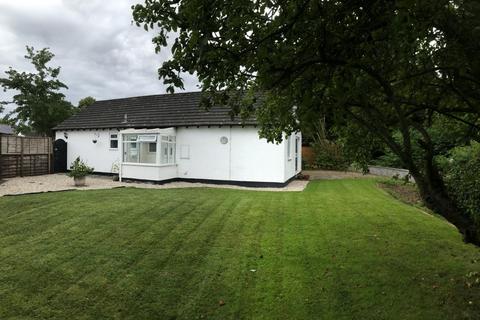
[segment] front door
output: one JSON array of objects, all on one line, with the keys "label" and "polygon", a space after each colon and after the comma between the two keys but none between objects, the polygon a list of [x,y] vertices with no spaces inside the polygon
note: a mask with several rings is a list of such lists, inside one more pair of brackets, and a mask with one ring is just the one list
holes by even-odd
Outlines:
[{"label": "front door", "polygon": [[54,142],[53,148],[54,154],[54,171],[55,173],[62,172],[66,172],[67,170],[67,144],[63,139],[59,139]]}]

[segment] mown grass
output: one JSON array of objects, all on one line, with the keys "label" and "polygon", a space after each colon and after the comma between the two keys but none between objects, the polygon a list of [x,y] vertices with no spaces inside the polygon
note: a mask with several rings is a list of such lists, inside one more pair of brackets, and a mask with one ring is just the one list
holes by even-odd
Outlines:
[{"label": "mown grass", "polygon": [[219,189],[123,189],[54,193],[0,198],[0,319],[345,319],[478,319],[480,314],[480,289],[467,274],[480,271],[480,252],[478,248],[464,244],[456,230],[444,221],[398,201],[377,187],[375,180],[359,179],[354,180],[314,181],[301,193],[281,193]]}]

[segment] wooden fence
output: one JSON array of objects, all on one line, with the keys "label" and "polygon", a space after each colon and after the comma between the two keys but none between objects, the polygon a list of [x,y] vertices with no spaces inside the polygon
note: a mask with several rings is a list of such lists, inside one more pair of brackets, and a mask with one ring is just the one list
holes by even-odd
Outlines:
[{"label": "wooden fence", "polygon": [[22,137],[7,135],[0,135],[0,178],[7,178],[19,176],[27,176],[47,174],[52,172],[52,153],[53,151],[51,138],[39,137]]},{"label": "wooden fence", "polygon": [[309,167],[313,167],[315,164],[315,154],[312,146],[302,146],[302,159]]}]

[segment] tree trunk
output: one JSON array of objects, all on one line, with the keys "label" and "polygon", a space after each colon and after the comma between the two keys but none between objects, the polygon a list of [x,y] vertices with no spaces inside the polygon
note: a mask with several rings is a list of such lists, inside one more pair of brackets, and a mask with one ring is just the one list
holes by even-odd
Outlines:
[{"label": "tree trunk", "polygon": [[460,210],[448,194],[443,180],[437,170],[427,170],[431,172],[421,174],[418,172],[413,171],[411,173],[415,180],[419,189],[421,197],[428,208],[441,215],[448,221],[457,227],[457,228],[463,236],[465,242],[474,244],[480,247],[480,238],[476,230],[473,219],[471,217]]}]

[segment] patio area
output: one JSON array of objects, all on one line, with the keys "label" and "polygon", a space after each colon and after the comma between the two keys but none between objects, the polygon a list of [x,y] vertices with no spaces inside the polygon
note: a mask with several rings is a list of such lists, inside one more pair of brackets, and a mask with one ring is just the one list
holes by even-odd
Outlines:
[{"label": "patio area", "polygon": [[111,176],[93,175],[87,177],[87,185],[84,187],[78,187],[74,186],[73,179],[64,174],[54,174],[35,176],[10,178],[0,181],[0,196],[59,191],[76,190],[109,189],[123,187],[148,188],[155,189],[185,188],[204,187],[223,188],[262,191],[291,192],[296,192],[303,191],[309,181],[294,180],[286,186],[282,188],[258,188],[244,187],[232,185],[223,185],[199,183],[181,182],[172,182],[164,184],[156,184],[145,182],[123,182],[113,181]]}]

